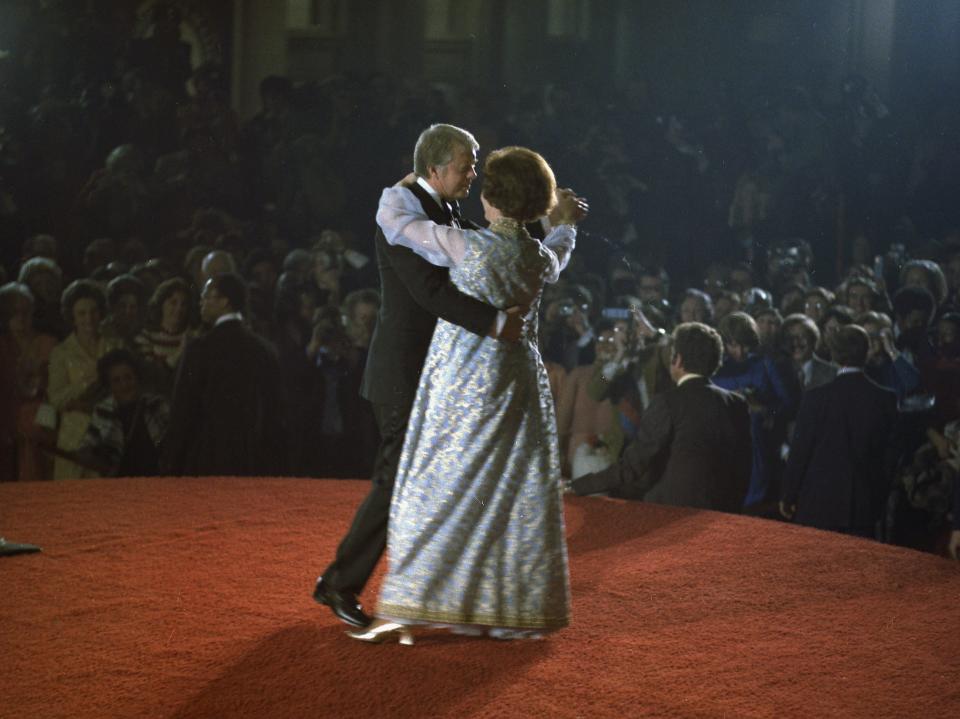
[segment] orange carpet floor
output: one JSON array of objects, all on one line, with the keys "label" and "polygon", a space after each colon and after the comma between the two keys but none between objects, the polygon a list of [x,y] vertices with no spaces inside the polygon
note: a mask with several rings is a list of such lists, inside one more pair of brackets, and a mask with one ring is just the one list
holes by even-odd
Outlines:
[{"label": "orange carpet floor", "polygon": [[[592,498],[569,498],[566,504],[574,616],[571,627],[544,640],[519,642],[464,638],[437,631],[419,635],[415,647],[361,644],[344,636],[342,625],[309,597],[316,577],[326,564],[366,490],[366,482],[275,479],[152,479],[0,485],[0,536],[40,544],[43,554],[0,558],[0,718],[225,717],[419,717],[553,717],[957,717],[960,713],[960,563],[897,548],[763,520]],[[372,606],[379,574],[363,598]]]}]

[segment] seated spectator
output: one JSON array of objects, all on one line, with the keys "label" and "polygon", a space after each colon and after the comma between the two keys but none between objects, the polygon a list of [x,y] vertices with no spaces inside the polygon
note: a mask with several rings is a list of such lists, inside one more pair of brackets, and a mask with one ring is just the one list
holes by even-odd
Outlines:
[{"label": "seated spectator", "polygon": [[829,382],[835,377],[837,370],[836,366],[816,356],[814,350],[820,339],[820,332],[815,322],[805,315],[800,313],[787,316],[783,321],[782,336],[785,349],[792,361],[793,370],[799,380],[802,390],[805,391]]},{"label": "seated spectator", "polygon": [[760,344],[756,323],[747,313],[737,312],[720,319],[719,330],[724,342],[725,359],[712,380],[721,389],[739,392],[747,399],[751,419],[752,457],[751,480],[744,507],[756,507],[775,497],[774,490],[780,475],[780,448],[786,438],[787,425],[795,409],[797,398],[790,390],[771,357],[758,352]]},{"label": "seated spectator", "polygon": [[133,275],[122,274],[109,282],[107,289],[108,313],[102,324],[102,332],[120,338],[127,347],[134,347],[135,338],[142,329],[146,302],[146,288],[143,282]]},{"label": "seated spectator", "polygon": [[869,349],[864,371],[868,377],[880,386],[895,391],[899,402],[920,387],[920,373],[901,354],[896,347],[893,337],[892,322],[889,317],[878,312],[871,311],[860,317],[858,323],[866,331],[869,341]]},{"label": "seated spectator", "polygon": [[721,338],[715,330],[700,323],[686,323],[674,328],[670,372],[677,386],[654,397],[641,418],[635,440],[627,447],[620,460],[601,472],[587,474],[571,483],[570,488],[578,494],[593,494],[608,491],[613,495],[670,505],[695,507],[737,513],[743,505],[750,479],[751,456],[749,415],[746,402],[740,395],[716,387],[709,380],[719,366],[723,347]]},{"label": "seated spectator", "polygon": [[144,359],[146,377],[150,386],[163,395],[170,396],[177,367],[189,337],[193,334],[190,329],[191,292],[188,284],[183,278],[172,278],[161,283],[148,303],[146,327],[137,335],[135,342],[136,349]]},{"label": "seated spectator", "polygon": [[127,349],[117,349],[106,354],[99,360],[97,368],[100,384],[109,391],[109,395],[94,407],[90,423],[78,451],[85,464],[99,466],[101,475],[111,477],[143,477],[157,475],[160,446],[169,423],[169,406],[166,399],[159,395],[143,392],[139,364],[135,355]]},{"label": "seated spectator", "polygon": [[[89,423],[93,406],[99,398],[100,387],[97,381],[96,362],[107,353],[122,346],[121,340],[101,334],[100,325],[106,306],[106,299],[100,287],[90,280],[81,279],[73,282],[64,290],[62,304],[63,318],[73,330],[67,338],[53,348],[50,356],[48,390],[49,401],[60,414],[56,445],[63,452],[70,453],[79,448]],[[54,479],[61,479],[97,476],[88,468],[82,467],[63,456],[57,456],[54,463]]]},{"label": "seated spectator", "polygon": [[840,329],[831,339],[831,349],[840,369],[835,380],[806,392],[802,401],[784,476],[784,485],[780,509],[784,517],[804,525],[866,537],[875,537],[897,457],[894,436],[897,419],[896,395],[870,381],[863,372],[869,345],[867,333],[855,324]]},{"label": "seated spectator", "polygon": [[53,260],[43,257],[35,257],[26,261],[21,265],[17,281],[29,287],[34,299],[34,326],[39,332],[53,336],[59,340],[66,336],[66,328],[61,312],[60,302],[62,289],[62,273],[60,268]]},{"label": "seated spectator", "polygon": [[698,322],[706,324],[712,324],[714,320],[714,310],[712,298],[707,293],[690,287],[686,290],[678,309],[678,322],[682,323],[693,322]]},{"label": "seated spectator", "polygon": [[57,339],[33,330],[33,298],[27,286],[19,283],[8,283],[0,288],[0,402],[0,480],[36,481],[52,478],[52,463],[39,446],[47,440],[43,429],[34,422],[38,411],[45,399],[49,358]]}]

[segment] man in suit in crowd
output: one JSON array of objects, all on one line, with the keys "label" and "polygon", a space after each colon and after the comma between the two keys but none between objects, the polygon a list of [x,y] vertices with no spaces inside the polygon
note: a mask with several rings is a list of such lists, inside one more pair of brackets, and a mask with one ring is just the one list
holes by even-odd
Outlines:
[{"label": "man in suit in crowd", "polygon": [[873,538],[888,489],[897,447],[892,440],[897,419],[897,402],[895,393],[874,383],[863,372],[869,348],[869,338],[861,326],[849,325],[841,328],[828,339],[834,360],[840,367],[836,378],[827,384],[808,390],[801,403],[783,481],[781,513],[799,524]]},{"label": "man in suit in crowd", "polygon": [[816,323],[806,315],[794,314],[787,317],[783,324],[784,342],[797,370],[800,387],[805,391],[830,382],[836,375],[837,369],[835,365],[820,358],[814,353],[820,339],[820,332]]},{"label": "man in suit in crowd", "polygon": [[181,360],[174,388],[170,425],[161,453],[161,473],[171,475],[195,475],[266,476],[282,474],[286,468],[286,438],[279,364],[273,347],[245,326],[243,316],[247,300],[247,290],[243,279],[232,273],[222,273],[208,279],[201,294],[201,318],[212,329],[188,344]]},{"label": "man in suit in crowd", "polygon": [[715,330],[702,323],[688,322],[677,326],[674,330],[670,372],[677,386],[653,397],[639,421],[636,437],[624,452],[619,462],[600,472],[583,476],[571,483],[572,491],[582,495],[608,492],[612,495],[670,505],[694,507],[730,512],[740,512],[749,485],[751,470],[751,441],[748,405],[742,396],[716,387],[709,379],[719,367],[723,350],[722,338]]},{"label": "man in suit in crowd", "polygon": [[[385,549],[390,501],[406,429],[423,365],[438,317],[478,334],[515,342],[522,336],[524,308],[497,309],[460,292],[449,280],[449,269],[433,266],[406,247],[389,245],[378,227],[375,239],[377,261],[381,282],[381,302],[364,372],[361,395],[372,403],[381,441],[374,463],[371,491],[356,512],[352,525],[338,547],[335,558],[317,581],[312,595],[317,602],[328,606],[341,621],[354,626],[365,626],[371,622],[357,599]],[[475,174],[479,145],[469,132],[450,125],[436,124],[421,133],[414,150],[415,183],[404,183],[419,200],[426,217],[440,224],[471,229],[477,226],[460,217],[458,201],[467,197]],[[567,197],[560,200],[572,204],[576,199]],[[577,211],[567,208],[567,216]]]}]

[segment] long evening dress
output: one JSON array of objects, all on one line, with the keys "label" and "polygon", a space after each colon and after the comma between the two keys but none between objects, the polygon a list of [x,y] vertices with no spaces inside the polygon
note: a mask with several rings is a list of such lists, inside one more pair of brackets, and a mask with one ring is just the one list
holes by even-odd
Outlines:
[{"label": "long evening dress", "polygon": [[381,589],[377,616],[405,623],[423,623],[482,630],[504,637],[559,629],[569,622],[569,588],[555,413],[547,376],[537,345],[538,304],[544,283],[557,279],[573,248],[575,233],[571,226],[557,227],[544,244],[530,237],[521,224],[509,219],[495,221],[488,230],[458,230],[426,221],[417,199],[404,188],[385,189],[377,218],[389,242],[408,246],[435,264],[451,266],[450,278],[461,291],[498,308],[530,305],[522,341],[515,345],[480,336],[440,319],[428,353],[408,426],[392,499],[388,533],[388,572]]}]

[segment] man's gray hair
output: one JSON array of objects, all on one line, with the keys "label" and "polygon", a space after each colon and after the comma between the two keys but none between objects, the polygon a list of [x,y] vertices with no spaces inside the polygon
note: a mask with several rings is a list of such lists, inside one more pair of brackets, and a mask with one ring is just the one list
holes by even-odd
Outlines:
[{"label": "man's gray hair", "polygon": [[473,151],[479,150],[479,144],[471,133],[458,127],[447,124],[434,124],[422,132],[417,141],[414,152],[414,171],[417,176],[427,178],[429,174],[429,168],[433,166],[446,166],[453,158],[454,151],[458,146]]}]

